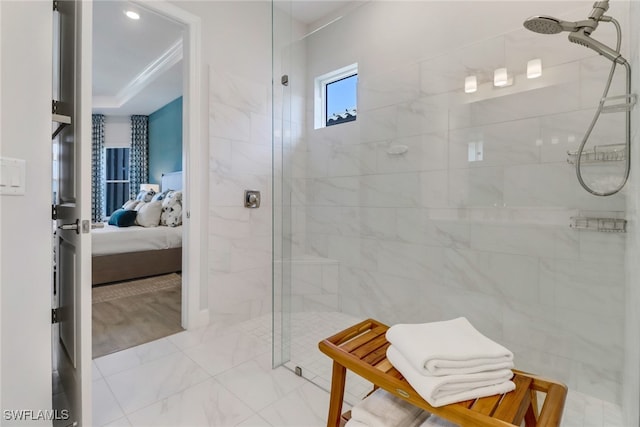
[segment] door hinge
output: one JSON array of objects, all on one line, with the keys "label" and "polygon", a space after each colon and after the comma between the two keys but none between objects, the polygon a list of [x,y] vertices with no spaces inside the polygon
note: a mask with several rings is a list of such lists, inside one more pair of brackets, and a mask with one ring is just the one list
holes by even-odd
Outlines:
[{"label": "door hinge", "polygon": [[52,213],[51,211],[52,216],[52,220],[57,220],[58,218],[58,214],[56,205],[52,205]]},{"label": "door hinge", "polygon": [[51,322],[52,324],[56,324],[60,322],[61,320],[61,308],[52,308],[51,313]]},{"label": "door hinge", "polygon": [[53,11],[59,11],[59,5],[57,0],[55,0],[51,3],[53,3]]}]

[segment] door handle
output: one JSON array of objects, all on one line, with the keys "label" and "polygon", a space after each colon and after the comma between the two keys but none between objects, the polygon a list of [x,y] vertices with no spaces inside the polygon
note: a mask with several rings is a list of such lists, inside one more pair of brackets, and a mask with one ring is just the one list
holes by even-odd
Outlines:
[{"label": "door handle", "polygon": [[59,226],[58,225],[58,229],[65,230],[75,230],[76,234],[80,234],[80,220],[76,219],[75,223],[67,224],[63,224]]}]

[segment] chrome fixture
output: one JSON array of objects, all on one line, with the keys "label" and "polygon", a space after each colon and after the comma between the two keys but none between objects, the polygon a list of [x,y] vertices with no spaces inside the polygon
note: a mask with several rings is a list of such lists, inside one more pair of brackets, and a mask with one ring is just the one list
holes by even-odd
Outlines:
[{"label": "chrome fixture", "polygon": [[[556,18],[544,15],[531,17],[524,21],[524,27],[534,32],[544,34],[557,34],[565,31],[570,32],[568,38],[570,42],[592,49],[612,62],[610,71],[603,94],[596,112],[575,155],[576,174],[579,182],[584,189],[590,193],[599,196],[607,196],[615,194],[621,190],[628,180],[630,169],[630,130],[631,110],[636,102],[636,96],[631,93],[631,73],[630,66],[625,58],[620,54],[621,30],[618,21],[611,17],[603,14],[609,9],[609,1],[599,1],[594,3],[592,12],[586,20],[574,22],[560,20]],[[583,151],[587,141],[599,117],[602,112],[626,112],[625,129],[625,169],[623,178],[619,185],[612,190],[603,192],[592,189],[583,180],[581,170],[581,163]],[[612,23],[616,27],[617,35],[617,41],[615,49],[609,47],[591,37],[592,32],[597,28],[600,22]],[[624,65],[626,72],[626,95],[612,97],[608,96],[616,65]],[[613,106],[604,103],[616,99],[623,99],[623,102]]]}]

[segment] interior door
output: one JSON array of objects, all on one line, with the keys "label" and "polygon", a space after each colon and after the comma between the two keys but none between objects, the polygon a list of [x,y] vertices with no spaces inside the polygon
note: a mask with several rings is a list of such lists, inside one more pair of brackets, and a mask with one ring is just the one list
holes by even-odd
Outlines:
[{"label": "interior door", "polygon": [[54,189],[55,251],[54,306],[57,302],[56,318],[54,322],[54,368],[58,373],[67,400],[63,404],[70,413],[69,425],[91,425],[91,259],[90,222],[91,190],[91,83],[91,1],[62,0],[54,3],[54,38],[54,112],[54,142],[57,146],[57,163],[54,156],[54,165],[57,169],[57,189]]}]

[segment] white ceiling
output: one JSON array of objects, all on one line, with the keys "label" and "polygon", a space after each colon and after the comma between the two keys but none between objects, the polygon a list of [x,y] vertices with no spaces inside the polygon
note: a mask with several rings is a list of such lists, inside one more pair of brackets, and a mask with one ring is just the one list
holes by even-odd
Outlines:
[{"label": "white ceiling", "polygon": [[[112,115],[150,114],[174,99],[182,95],[182,73],[181,44],[183,28],[180,24],[126,1],[112,1],[99,0],[94,2],[93,37],[93,113]],[[125,10],[133,10],[140,15],[140,19],[136,21],[125,16]]]},{"label": "white ceiling", "polygon": [[[121,116],[135,114],[149,115],[169,102],[182,95],[182,71],[183,63],[175,44],[182,39],[183,26],[177,23],[128,1],[116,0],[96,0],[94,2],[93,37],[93,113]],[[350,0],[294,0],[292,1],[275,1],[276,6],[292,14],[293,18],[311,27],[322,19],[357,1]],[[136,21],[125,16],[126,10],[132,10],[140,14],[140,19]]]}]

